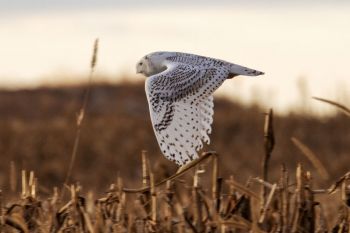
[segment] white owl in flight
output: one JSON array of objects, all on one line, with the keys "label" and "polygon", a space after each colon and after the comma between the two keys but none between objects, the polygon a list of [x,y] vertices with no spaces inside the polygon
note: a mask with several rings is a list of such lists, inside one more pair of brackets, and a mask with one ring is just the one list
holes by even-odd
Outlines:
[{"label": "white owl in flight", "polygon": [[213,92],[226,80],[238,75],[257,76],[265,73],[217,59],[191,54],[176,52],[154,52],[143,57],[136,65],[136,71],[148,77],[145,84],[145,89],[149,105],[149,110],[154,131],[161,150],[166,157],[179,165],[183,165],[199,157],[197,153],[203,146],[203,142],[209,144],[210,140],[209,135],[211,132],[211,125],[213,121]]}]

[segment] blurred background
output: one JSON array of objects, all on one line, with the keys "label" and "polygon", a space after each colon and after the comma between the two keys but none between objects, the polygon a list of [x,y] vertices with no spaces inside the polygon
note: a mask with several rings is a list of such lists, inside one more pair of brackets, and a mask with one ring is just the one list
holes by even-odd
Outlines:
[{"label": "blurred background", "polygon": [[272,107],[276,114],[275,121],[276,147],[271,160],[272,174],[278,174],[281,163],[293,170],[297,162],[302,161],[313,170],[311,165],[294,146],[290,139],[293,135],[310,147],[329,170],[331,180],[314,179],[321,185],[325,185],[347,171],[350,160],[350,120],[331,107],[311,99],[312,95],[327,98],[345,104],[349,102],[350,79],[347,71],[350,59],[350,1],[264,1],[146,1],[40,0],[32,1],[14,0],[0,2],[0,88],[0,157],[0,187],[5,190],[9,188],[9,176],[11,160],[17,170],[24,169],[35,170],[42,185],[49,188],[64,181],[73,146],[76,129],[76,115],[82,103],[89,66],[93,41],[97,36],[100,41],[97,67],[72,178],[93,190],[103,191],[120,175],[127,178],[132,182],[139,182],[141,149],[148,150],[152,160],[161,168],[159,177],[165,176],[176,170],[175,166],[162,157],[152,130],[143,85],[144,77],[135,74],[135,64],[139,58],[152,51],[181,51],[219,58],[266,72],[266,75],[255,78],[238,77],[225,83],[216,94],[212,143],[207,149],[219,151],[221,157],[223,174],[236,173],[243,182],[247,177],[261,175],[258,169],[263,153],[263,133],[264,113]]}]

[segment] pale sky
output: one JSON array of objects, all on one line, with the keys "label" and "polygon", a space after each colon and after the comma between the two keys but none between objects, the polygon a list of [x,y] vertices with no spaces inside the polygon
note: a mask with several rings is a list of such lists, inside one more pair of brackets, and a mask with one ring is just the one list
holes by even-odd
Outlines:
[{"label": "pale sky", "polygon": [[[324,106],[311,100],[309,96],[318,96],[344,102],[349,99],[350,78],[347,70],[350,60],[350,5],[341,0],[337,6],[327,1],[318,1],[316,5],[311,1],[276,5],[277,1],[268,1],[264,6],[259,1],[246,3],[239,1],[233,4],[228,1],[220,1],[213,5],[211,1],[194,1],[187,5],[175,4],[160,4],[160,1],[149,1],[150,5],[145,5],[145,1],[132,1],[127,4],[121,1],[80,1],[48,1],[44,0],[30,1],[13,0],[6,2],[0,0],[0,87],[33,87],[47,83],[76,82],[71,78],[77,75],[84,78],[88,71],[91,49],[94,38],[100,37],[100,50],[97,70],[97,74],[104,74],[114,81],[124,74],[133,74],[136,61],[147,53],[160,50],[189,52],[219,58],[256,69],[264,71],[266,75],[257,79],[240,77],[226,82],[219,92],[238,98],[244,102],[258,101],[267,107],[273,107],[279,111],[283,111],[301,102],[301,98],[306,98],[317,113]],[[302,76],[307,84],[307,89],[303,95],[298,88]],[[141,76],[132,77],[141,80]]]}]

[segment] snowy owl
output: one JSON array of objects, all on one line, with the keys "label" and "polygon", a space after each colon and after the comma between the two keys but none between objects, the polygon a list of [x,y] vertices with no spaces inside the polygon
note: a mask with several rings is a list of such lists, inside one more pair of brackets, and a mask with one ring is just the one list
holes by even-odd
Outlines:
[{"label": "snowy owl", "polygon": [[265,74],[262,72],[217,59],[191,54],[176,52],[154,52],[143,57],[136,65],[136,72],[146,76],[145,89],[147,97],[152,124],[158,142],[162,152],[167,158],[179,165],[183,165],[199,157],[197,153],[203,146],[203,142],[209,144],[210,140],[208,135],[211,133],[211,125],[213,121],[213,92],[227,79],[233,78],[238,75],[255,76]]}]

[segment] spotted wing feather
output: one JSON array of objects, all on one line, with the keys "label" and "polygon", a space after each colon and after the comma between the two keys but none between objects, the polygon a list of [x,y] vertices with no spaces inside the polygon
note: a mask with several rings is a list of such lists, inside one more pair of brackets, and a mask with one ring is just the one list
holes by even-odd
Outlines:
[{"label": "spotted wing feather", "polygon": [[213,121],[213,99],[212,94],[224,81],[229,75],[229,69],[222,67],[214,67],[175,63],[166,70],[147,79],[145,88],[149,104],[152,123],[157,140],[164,155],[169,159],[175,162],[180,166],[198,157],[197,153],[203,146],[203,142],[210,143],[209,135],[211,132],[211,125]]}]

